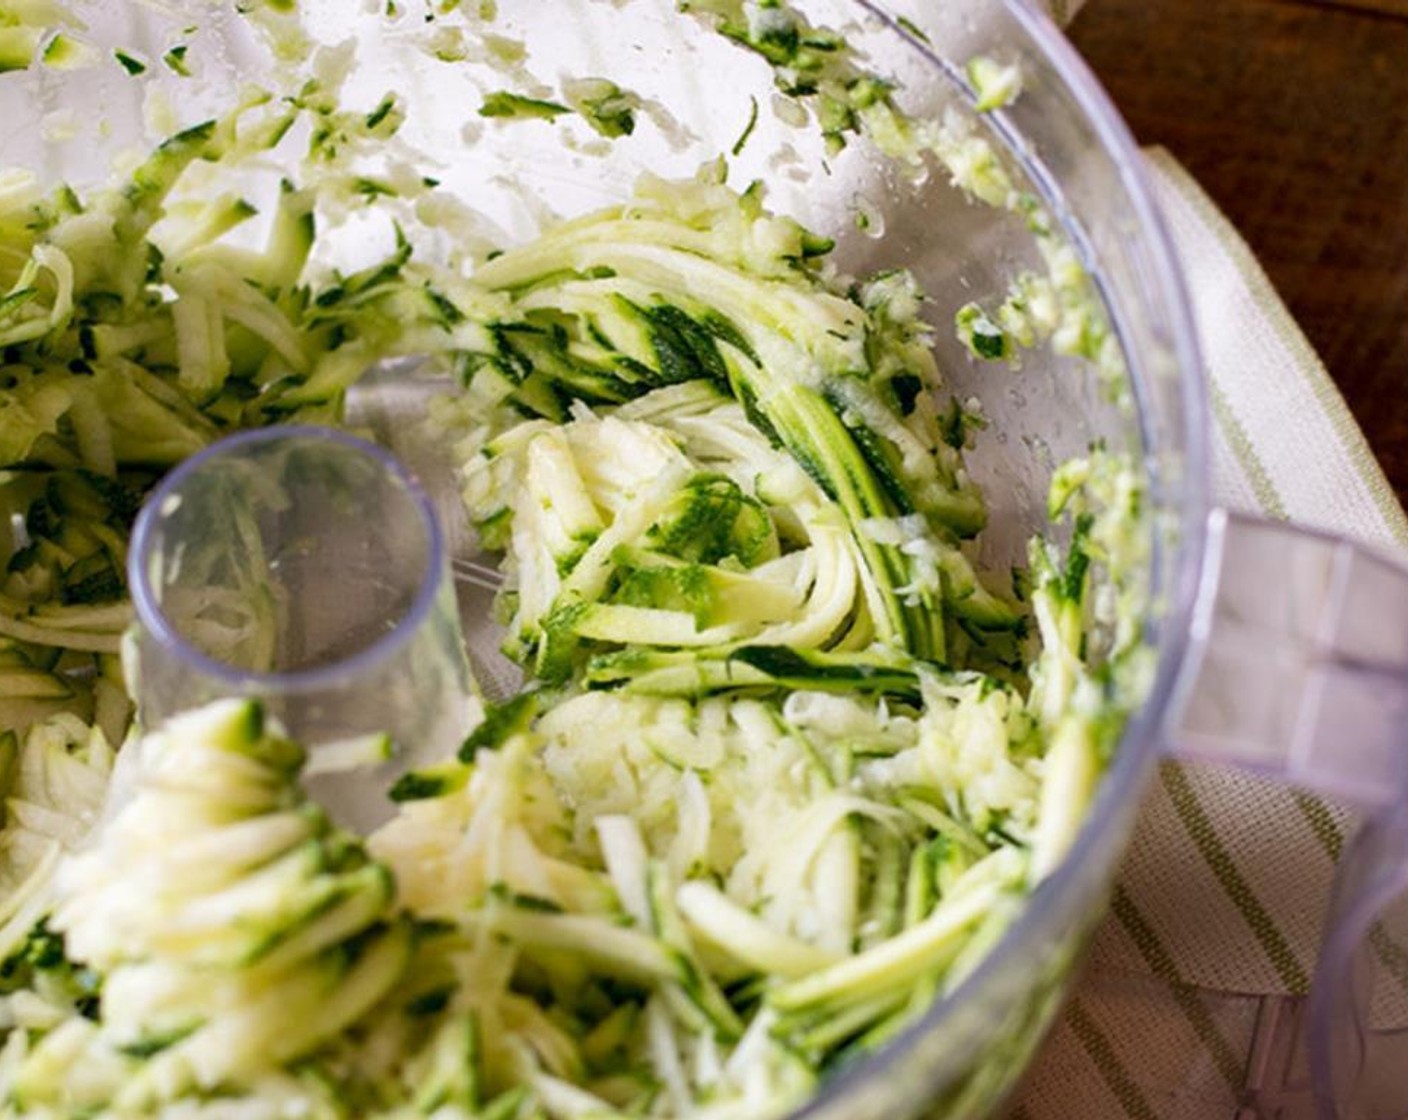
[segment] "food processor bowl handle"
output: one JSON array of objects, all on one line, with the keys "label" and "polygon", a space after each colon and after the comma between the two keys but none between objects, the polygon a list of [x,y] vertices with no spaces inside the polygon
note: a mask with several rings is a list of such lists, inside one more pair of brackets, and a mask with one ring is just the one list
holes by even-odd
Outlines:
[{"label": "food processor bowl handle", "polygon": [[1403,1120],[1408,1117],[1408,1016],[1375,1005],[1376,979],[1387,970],[1383,915],[1408,892],[1408,568],[1370,549],[1333,536],[1222,509],[1209,515],[1206,563],[1178,700],[1173,706],[1168,738],[1178,755],[1230,763],[1302,786],[1363,811],[1366,822],[1346,850],[1336,883],[1309,1006],[1310,1055],[1320,1120]]}]

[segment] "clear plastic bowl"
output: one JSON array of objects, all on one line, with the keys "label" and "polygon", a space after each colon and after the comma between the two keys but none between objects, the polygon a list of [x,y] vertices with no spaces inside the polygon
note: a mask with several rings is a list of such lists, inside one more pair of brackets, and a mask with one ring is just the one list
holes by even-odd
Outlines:
[{"label": "clear plastic bowl", "polygon": [[[529,238],[545,212],[567,217],[622,199],[642,170],[679,178],[735,146],[756,108],[757,125],[730,164],[730,183],[766,182],[770,206],[838,239],[837,263],[848,272],[909,267],[929,296],[940,364],[958,395],[978,397],[991,423],[969,460],[993,511],[985,558],[997,566],[1021,559],[1027,538],[1047,528],[1044,500],[1051,468],[1097,440],[1134,452],[1147,471],[1156,542],[1147,637],[1159,655],[1149,698],[1131,722],[1074,847],[983,964],[882,1050],[842,1071],[797,1115],[812,1120],[889,1120],[922,1114],[971,1120],[991,1113],[1020,1077],[1062,1001],[1086,938],[1099,920],[1158,749],[1161,728],[1183,657],[1201,564],[1205,501],[1204,407],[1197,350],[1179,274],[1131,137],[1092,76],[1045,14],[1026,0],[958,0],[878,6],[859,0],[823,0],[799,5],[816,24],[843,29],[875,70],[899,82],[898,102],[916,118],[959,112],[992,141],[1064,228],[1095,281],[1128,366],[1134,409],[1116,407],[1084,364],[1038,349],[1024,356],[1022,372],[976,363],[944,324],[969,300],[999,301],[1015,273],[1039,260],[1021,216],[969,201],[936,165],[917,179],[859,140],[830,155],[812,128],[796,128],[775,94],[769,67],[661,3],[501,1],[498,24],[530,44],[532,69],[542,74],[604,75],[664,106],[630,137],[605,145],[577,124],[485,122],[472,112],[495,75],[471,59],[451,66],[410,45],[418,8],[396,21],[341,0],[305,4],[315,37],[328,42],[359,38],[358,64],[342,95],[347,106],[369,112],[388,88],[402,92],[411,110],[401,136],[431,160],[415,168],[473,204],[511,241]],[[141,85],[110,64],[77,77],[36,68],[2,91],[5,162],[34,168],[46,181],[94,182],[104,177],[113,154],[150,145],[145,113],[185,126],[221,112],[238,84],[268,75],[269,55],[241,21],[222,10],[203,13],[191,51],[194,79],[154,71]],[[137,3],[77,6],[105,58],[119,45],[158,59],[190,16]],[[983,54],[1021,67],[1025,90],[1006,110],[976,114],[964,64]],[[334,238],[340,265],[374,258],[386,231],[363,229],[354,215]],[[376,399],[352,403],[376,427]],[[142,101],[147,85],[164,90],[165,104]],[[923,33],[923,41],[893,21],[896,14]],[[398,428],[381,417],[394,447]]]}]

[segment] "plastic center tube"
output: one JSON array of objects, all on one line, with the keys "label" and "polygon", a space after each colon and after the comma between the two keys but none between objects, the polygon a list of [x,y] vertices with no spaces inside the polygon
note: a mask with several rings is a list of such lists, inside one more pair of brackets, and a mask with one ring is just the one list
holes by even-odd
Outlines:
[{"label": "plastic center tube", "polygon": [[321,770],[351,742],[385,734],[390,756],[385,765],[315,781],[332,811],[345,822],[366,828],[388,815],[384,784],[406,769],[442,759],[453,751],[464,731],[470,681],[443,535],[427,493],[400,463],[377,446],[332,429],[292,426],[246,432],[218,442],[174,469],[154,491],[136,523],[128,565],[137,621],[134,652],[138,718],[148,730],[181,712],[227,697],[255,697],[290,736],[310,748],[310,769]]}]

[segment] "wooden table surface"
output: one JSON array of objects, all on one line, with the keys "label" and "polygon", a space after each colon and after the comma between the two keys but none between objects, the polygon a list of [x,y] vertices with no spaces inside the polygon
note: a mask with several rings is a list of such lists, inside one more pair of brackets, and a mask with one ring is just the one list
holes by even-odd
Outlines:
[{"label": "wooden table surface", "polygon": [[1408,0],[1087,0],[1070,33],[1143,144],[1163,144],[1183,163],[1245,237],[1347,400],[1402,502],[1408,500]]}]

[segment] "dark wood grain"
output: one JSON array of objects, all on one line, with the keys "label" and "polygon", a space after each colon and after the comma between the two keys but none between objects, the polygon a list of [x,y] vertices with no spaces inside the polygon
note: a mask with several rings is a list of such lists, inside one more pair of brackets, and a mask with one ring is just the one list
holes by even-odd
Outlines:
[{"label": "dark wood grain", "polygon": [[1319,4],[1323,6],[1357,9],[1382,14],[1408,18],[1408,0],[1299,0],[1303,3]]},{"label": "dark wood grain", "polygon": [[1143,143],[1163,144],[1187,167],[1244,236],[1330,371],[1402,500],[1408,499],[1408,0],[1091,0],[1072,26],[1072,36]]}]

